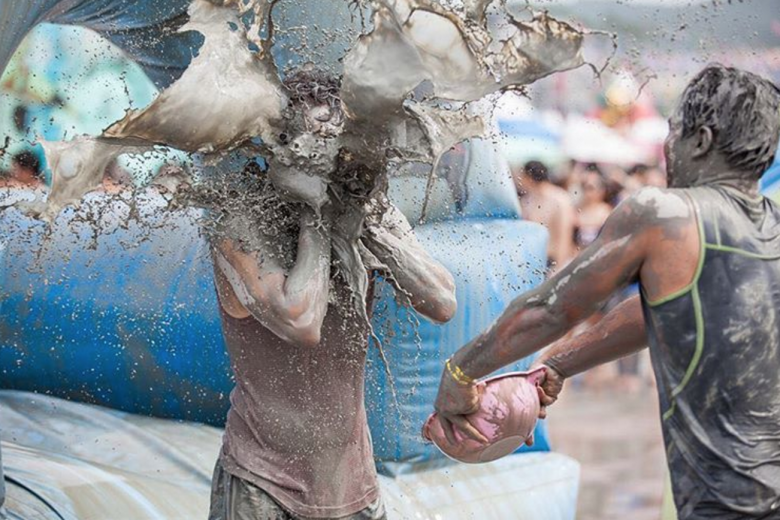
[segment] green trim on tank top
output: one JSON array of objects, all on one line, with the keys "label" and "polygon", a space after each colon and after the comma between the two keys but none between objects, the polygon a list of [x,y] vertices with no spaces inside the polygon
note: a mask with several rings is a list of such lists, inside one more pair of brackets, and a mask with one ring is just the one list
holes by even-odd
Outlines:
[{"label": "green trim on tank top", "polygon": [[694,354],[681,382],[674,388],[671,394],[671,407],[662,415],[662,420],[665,421],[672,417],[676,410],[676,398],[685,388],[692,378],[701,360],[704,347],[704,321],[698,283],[705,259],[707,250],[736,254],[760,260],[780,260],[780,255],[761,255],[737,248],[726,246],[720,244],[720,234],[716,233],[717,244],[707,243],[704,235],[703,224],[697,210],[700,238],[702,248],[696,274],[690,286],[656,302],[647,302],[651,307],[666,303],[682,296],[690,291],[692,295],[696,332],[696,340]]},{"label": "green trim on tank top", "polygon": [[703,220],[698,206],[692,198],[688,196],[690,203],[694,210],[699,238],[699,256],[695,273],[693,279],[686,287],[658,300],[652,301],[644,294],[648,306],[653,308],[677,299],[689,293],[692,293],[696,333],[696,341],[694,353],[681,382],[673,389],[670,397],[671,405],[663,414],[662,420],[666,422],[676,411],[676,398],[684,389],[690,381],[701,359],[704,345],[703,316],[701,310],[701,302],[698,285],[706,258],[707,242]]},{"label": "green trim on tank top", "polygon": [[702,272],[706,254],[706,246],[707,244],[705,235],[703,222],[698,209],[694,202],[689,198],[693,207],[696,218],[700,244],[700,248],[699,257],[696,270],[692,281],[685,287],[671,294],[654,301],[649,299],[646,294],[642,286],[642,290],[646,303],[651,307],[656,307],[672,301],[681,297],[692,291],[698,282]]},{"label": "green trim on tank top", "polygon": [[672,403],[670,407],[662,416],[663,421],[668,420],[674,413],[676,409],[676,398],[685,388],[692,378],[695,371],[697,369],[703,353],[704,343],[704,321],[702,311],[702,307],[698,284],[694,286],[692,293],[694,312],[696,335],[695,350],[692,358],[684,375],[682,380],[672,391],[670,399]]},{"label": "green trim on tank top", "polygon": [[709,243],[706,239],[703,222],[699,209],[695,202],[689,197],[695,211],[700,243],[700,252],[696,270],[693,280],[686,287],[658,300],[650,301],[642,287],[642,292],[649,307],[656,307],[677,299],[689,293],[692,295],[696,333],[695,347],[693,356],[680,383],[672,390],[670,398],[671,405],[662,416],[662,420],[666,421],[673,416],[676,410],[676,398],[685,388],[692,378],[701,360],[704,347],[704,322],[701,301],[698,284],[703,268],[706,256],[708,250],[740,255],[759,260],[780,260],[780,255],[763,255],[737,248],[722,245],[719,227],[716,221],[715,232],[716,245]]},{"label": "green trim on tank top", "polygon": [[780,260],[780,254],[772,255],[763,255],[737,248],[716,244],[712,244],[706,243],[706,249],[728,253],[736,254],[759,260]]}]

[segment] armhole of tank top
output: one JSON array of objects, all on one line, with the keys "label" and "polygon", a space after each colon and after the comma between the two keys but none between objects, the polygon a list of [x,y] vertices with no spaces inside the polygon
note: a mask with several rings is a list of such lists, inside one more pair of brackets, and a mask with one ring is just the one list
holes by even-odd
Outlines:
[{"label": "armhole of tank top", "polygon": [[668,295],[652,301],[647,295],[643,286],[639,285],[643,297],[649,307],[656,307],[674,300],[683,296],[691,292],[699,281],[702,271],[705,259],[707,247],[707,243],[705,231],[700,209],[696,203],[687,192],[685,196],[693,210],[699,239],[699,256],[696,269],[691,282],[684,287]]}]

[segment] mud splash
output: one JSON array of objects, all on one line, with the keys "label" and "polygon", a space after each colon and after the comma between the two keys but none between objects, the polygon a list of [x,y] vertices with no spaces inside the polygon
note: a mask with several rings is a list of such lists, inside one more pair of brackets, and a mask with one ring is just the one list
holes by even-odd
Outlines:
[{"label": "mud splash", "polygon": [[[226,211],[241,214],[246,227],[253,228],[264,218],[261,202],[223,180],[236,174],[236,153],[242,170],[255,156],[263,156],[268,165],[267,176],[276,194],[288,203],[310,205],[320,216],[326,206],[340,224],[333,228],[332,257],[337,270],[347,282],[363,317],[368,286],[367,267],[377,263],[370,253],[373,234],[364,232],[366,219],[376,224],[390,207],[384,196],[387,171],[409,161],[431,164],[431,180],[441,156],[459,142],[485,134],[485,126],[475,103],[489,95],[519,88],[547,75],[584,65],[581,49],[586,33],[541,12],[532,12],[531,20],[523,21],[509,13],[503,0],[466,0],[454,7],[429,0],[379,0],[352,2],[356,13],[370,12],[371,29],[363,32],[352,44],[343,60],[343,74],[339,78],[305,64],[282,79],[271,53],[279,28],[274,25],[274,7],[294,0],[193,0],[189,10],[190,21],[180,30],[200,32],[206,40],[186,72],[146,109],[131,111],[97,137],[84,137],[65,143],[45,143],[45,152],[53,174],[52,190],[42,216],[51,221],[65,205],[74,204],[99,185],[106,166],[121,153],[142,153],[161,145],[194,153],[211,174],[178,197],[182,203],[207,208],[224,220]],[[210,226],[226,234],[226,227]]]}]

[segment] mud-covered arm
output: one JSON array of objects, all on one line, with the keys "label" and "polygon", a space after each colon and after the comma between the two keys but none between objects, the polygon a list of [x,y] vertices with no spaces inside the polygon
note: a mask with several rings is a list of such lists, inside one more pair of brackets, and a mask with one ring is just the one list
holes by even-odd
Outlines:
[{"label": "mud-covered arm", "polygon": [[647,346],[646,329],[643,316],[640,297],[637,295],[623,302],[610,311],[604,318],[579,335],[562,339],[552,345],[536,360],[535,366],[547,366],[546,376],[538,388],[541,406],[539,418],[545,418],[547,414],[546,408],[556,402],[564,384],[565,379],[588,370],[598,365],[610,362],[640,351]]},{"label": "mud-covered arm", "polygon": [[562,339],[555,343],[538,358],[536,362],[552,368],[563,378],[568,378],[600,365],[619,359],[644,349],[647,345],[646,329],[642,309],[640,296],[636,295],[623,302],[610,311],[605,317],[579,335]]},{"label": "mud-covered arm", "polygon": [[438,393],[434,406],[449,442],[456,442],[453,427],[457,426],[468,436],[480,442],[485,442],[484,436],[469,423],[467,415],[477,410],[481,399],[480,387],[475,384],[476,380],[532,354],[560,338],[574,326],[594,313],[615,290],[636,279],[646,256],[653,228],[657,226],[656,213],[634,197],[618,207],[605,224],[598,239],[557,274],[538,288],[516,299],[491,327],[453,355],[447,368],[443,370]]},{"label": "mud-covered arm", "polygon": [[320,342],[322,324],[327,310],[330,273],[330,261],[331,241],[328,227],[317,220],[313,210],[306,208],[302,217],[295,264],[288,274],[275,256],[270,238],[266,238],[257,246],[260,250],[249,253],[242,250],[235,240],[224,238],[216,240],[213,250],[215,264],[230,285],[240,302],[252,316],[281,338],[296,345],[313,347]]},{"label": "mud-covered arm", "polygon": [[608,219],[598,239],[563,269],[537,289],[526,294],[515,300],[493,326],[455,354],[453,360],[469,377],[478,378],[485,376],[500,368],[532,354],[560,338],[572,328],[598,310],[616,290],[636,280],[647,254],[661,227],[653,201],[634,197],[619,206]]},{"label": "mud-covered arm", "polygon": [[443,323],[449,321],[454,315],[457,309],[454,279],[447,269],[429,255],[418,241],[408,221],[396,207],[391,204],[380,222],[368,222],[363,242],[373,255],[388,268],[390,280],[400,291],[408,296],[412,305],[419,313],[436,322]]}]

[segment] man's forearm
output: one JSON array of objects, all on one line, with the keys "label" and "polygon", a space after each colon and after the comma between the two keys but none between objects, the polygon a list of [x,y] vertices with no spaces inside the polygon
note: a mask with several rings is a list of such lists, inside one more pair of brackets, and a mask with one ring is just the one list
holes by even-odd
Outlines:
[{"label": "man's forearm", "polygon": [[596,324],[577,336],[558,341],[539,357],[538,362],[552,367],[564,377],[570,377],[588,370],[596,366],[616,360],[639,351],[647,346],[646,329],[642,312],[640,297],[637,295],[621,303]]},{"label": "man's forearm", "polygon": [[[534,306],[533,296],[517,299],[492,328],[459,351],[452,359],[468,376],[478,379],[530,355],[562,337],[574,324],[562,313],[552,311],[549,306]],[[595,326],[576,338],[560,341],[539,359],[565,375],[570,376],[596,366],[625,356],[646,347],[646,336],[640,298],[636,296],[618,306]]]},{"label": "man's forearm", "polygon": [[389,270],[395,284],[410,298],[412,306],[424,315],[440,322],[446,322],[451,318],[456,309],[454,280],[447,270],[423,251],[404,243],[403,239],[383,229],[374,229],[364,242],[366,246]]},{"label": "man's forearm", "polygon": [[316,223],[313,211],[307,209],[302,219],[295,264],[289,272],[285,271],[269,238],[258,243],[259,250],[252,253],[242,252],[232,240],[221,241],[217,247],[215,261],[241,303],[255,318],[280,337],[292,343],[316,344],[319,340],[321,324],[327,311],[330,270],[330,233]]},{"label": "man's forearm", "polygon": [[462,369],[467,376],[476,379],[489,375],[497,370],[532,354],[561,337],[574,325],[558,307],[539,300],[537,290],[515,300],[493,326],[456,353],[452,359],[453,363]]},{"label": "man's forearm", "polygon": [[[329,231],[322,229],[314,222],[313,217],[303,217],[301,224],[302,228],[299,236],[296,263],[289,273],[284,288],[286,304],[302,302],[294,300],[318,298],[327,292],[330,275],[330,259],[331,243]],[[327,295],[323,299],[327,304]]]}]

